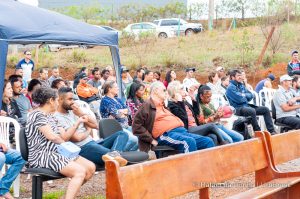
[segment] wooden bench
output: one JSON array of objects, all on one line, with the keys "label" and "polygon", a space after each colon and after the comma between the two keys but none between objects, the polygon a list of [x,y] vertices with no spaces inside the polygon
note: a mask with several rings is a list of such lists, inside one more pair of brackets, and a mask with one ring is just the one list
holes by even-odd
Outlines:
[{"label": "wooden bench", "polygon": [[[209,185],[216,183],[220,183],[250,173],[255,172],[255,185],[261,185],[228,198],[300,198],[299,186],[292,185],[298,185],[300,173],[295,172],[291,173],[281,173],[275,170],[271,162],[271,160],[263,133],[260,133],[260,137],[242,142],[194,152],[187,154],[181,154],[161,159],[124,167],[120,167],[116,161],[110,161],[106,162],[106,195],[108,199],[137,199],[141,198],[146,199],[161,199],[170,198],[199,190],[199,195],[201,199],[205,199],[209,198]],[[266,183],[270,183],[269,187]]]},{"label": "wooden bench", "polygon": [[289,132],[272,136],[269,132],[264,132],[264,135],[266,139],[269,152],[271,156],[271,160],[274,167],[277,171],[280,171],[277,167],[278,164],[280,164],[296,159],[300,158],[300,130],[297,130],[293,131],[289,131]]}]

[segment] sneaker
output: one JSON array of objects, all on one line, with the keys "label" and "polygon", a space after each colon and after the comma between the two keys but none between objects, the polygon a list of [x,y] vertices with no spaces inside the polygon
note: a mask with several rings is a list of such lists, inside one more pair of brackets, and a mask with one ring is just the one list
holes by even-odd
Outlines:
[{"label": "sneaker", "polygon": [[116,152],[118,151],[112,151],[114,152],[110,152],[102,156],[102,160],[105,162],[111,160],[116,160],[119,164],[121,167],[127,165],[128,161],[122,157],[121,157],[120,153]]}]

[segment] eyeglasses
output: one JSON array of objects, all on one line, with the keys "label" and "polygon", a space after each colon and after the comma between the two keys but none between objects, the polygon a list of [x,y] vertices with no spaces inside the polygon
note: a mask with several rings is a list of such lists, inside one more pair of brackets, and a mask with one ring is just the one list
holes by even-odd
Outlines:
[{"label": "eyeglasses", "polygon": [[30,54],[25,54],[28,55],[32,55]]}]

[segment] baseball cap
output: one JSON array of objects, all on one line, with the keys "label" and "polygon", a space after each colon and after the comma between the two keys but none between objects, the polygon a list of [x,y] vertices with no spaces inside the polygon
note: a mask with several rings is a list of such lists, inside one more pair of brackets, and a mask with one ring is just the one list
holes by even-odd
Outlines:
[{"label": "baseball cap", "polygon": [[121,69],[121,73],[125,72],[129,72],[129,69],[126,68],[126,66],[122,66]]},{"label": "baseball cap", "polygon": [[293,50],[291,54],[292,55],[296,53],[298,53],[298,51],[297,50]]},{"label": "baseball cap", "polygon": [[217,67],[216,70],[217,72],[225,69],[221,66]]},{"label": "baseball cap", "polygon": [[186,72],[192,71],[195,72],[196,71],[195,67],[188,67],[190,68],[186,68]]},{"label": "baseball cap", "polygon": [[290,81],[294,79],[293,78],[286,74],[280,77],[280,82],[286,81]]},{"label": "baseball cap", "polygon": [[275,76],[273,74],[269,74],[268,76],[269,80],[270,78],[272,82],[273,81],[275,80]]},{"label": "baseball cap", "polygon": [[79,76],[79,79],[84,79],[89,77],[85,74],[85,73],[81,73]]}]

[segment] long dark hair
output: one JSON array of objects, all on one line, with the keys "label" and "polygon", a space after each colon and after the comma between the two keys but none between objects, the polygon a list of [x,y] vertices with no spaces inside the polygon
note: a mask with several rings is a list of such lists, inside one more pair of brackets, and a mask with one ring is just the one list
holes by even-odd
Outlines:
[{"label": "long dark hair", "polygon": [[167,81],[167,83],[170,83],[172,79],[171,80],[172,76],[171,78],[171,72],[174,70],[171,70],[166,73],[165,81]]},{"label": "long dark hair", "polygon": [[202,95],[207,91],[211,91],[211,88],[209,86],[205,85],[201,85],[198,89],[196,98],[197,104],[197,106],[195,108],[195,114],[198,115],[200,114],[200,103],[202,102],[201,99],[201,95]]},{"label": "long dark hair", "polygon": [[130,87],[129,92],[129,94],[127,99],[131,99],[134,103],[136,105],[138,105],[138,101],[140,101],[140,103],[143,103],[144,102],[142,98],[137,98],[136,93],[141,87],[145,87],[144,84],[133,82]]}]

